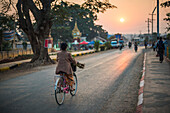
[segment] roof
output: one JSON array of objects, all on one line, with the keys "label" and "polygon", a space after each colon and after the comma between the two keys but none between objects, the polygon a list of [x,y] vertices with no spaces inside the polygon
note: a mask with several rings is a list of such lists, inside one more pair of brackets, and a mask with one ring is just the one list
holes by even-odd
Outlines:
[{"label": "roof", "polygon": [[95,38],[105,42],[106,40],[107,42],[107,40],[99,36],[97,36],[93,38],[94,41]]}]

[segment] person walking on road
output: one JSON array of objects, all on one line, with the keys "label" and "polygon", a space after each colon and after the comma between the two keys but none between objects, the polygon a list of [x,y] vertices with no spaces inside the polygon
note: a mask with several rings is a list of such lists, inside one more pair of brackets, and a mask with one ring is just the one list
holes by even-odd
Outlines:
[{"label": "person walking on road", "polygon": [[155,42],[153,42],[152,45],[153,51],[155,51]]},{"label": "person walking on road", "polygon": [[163,56],[165,47],[163,41],[162,42],[162,38],[161,36],[157,44],[158,52],[160,59],[159,58],[161,64],[163,61]]},{"label": "person walking on road", "polygon": [[145,42],[145,49],[147,49],[147,42]]},{"label": "person walking on road", "polygon": [[128,45],[129,47],[130,49],[131,47],[131,43],[130,41]]},{"label": "person walking on road", "polygon": [[137,42],[135,42],[134,46],[135,52],[137,52],[138,46]]}]

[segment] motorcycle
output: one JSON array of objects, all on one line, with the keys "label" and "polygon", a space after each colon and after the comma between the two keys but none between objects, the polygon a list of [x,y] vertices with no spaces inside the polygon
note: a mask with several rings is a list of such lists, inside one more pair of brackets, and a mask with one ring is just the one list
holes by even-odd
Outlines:
[{"label": "motorcycle", "polygon": [[122,46],[120,46],[119,49],[122,50]]}]

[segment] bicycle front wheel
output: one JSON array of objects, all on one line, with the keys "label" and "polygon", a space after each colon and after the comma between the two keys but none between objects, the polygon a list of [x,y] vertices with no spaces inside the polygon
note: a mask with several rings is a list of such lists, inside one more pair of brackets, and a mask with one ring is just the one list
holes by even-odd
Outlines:
[{"label": "bicycle front wheel", "polygon": [[55,92],[55,98],[58,105],[59,105],[63,104],[65,97],[65,92],[63,90],[64,86],[64,82],[63,78],[59,78],[56,80],[56,84],[54,85],[56,85]]},{"label": "bicycle front wheel", "polygon": [[73,86],[72,86],[74,90],[70,90],[70,94],[73,96],[75,96],[77,91],[77,84],[78,86],[77,78],[75,73],[73,73],[74,75],[73,76],[74,82]]}]

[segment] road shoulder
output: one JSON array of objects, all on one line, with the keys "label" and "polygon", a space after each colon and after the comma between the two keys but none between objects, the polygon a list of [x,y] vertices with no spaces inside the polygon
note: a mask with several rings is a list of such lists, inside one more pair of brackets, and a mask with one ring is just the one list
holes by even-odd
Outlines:
[{"label": "road shoulder", "polygon": [[142,66],[143,64],[143,54],[141,54],[135,59],[134,64],[131,64],[129,65],[133,67],[122,75],[121,76],[123,77],[117,78],[120,80],[116,80],[119,82],[117,86],[117,90],[112,94],[107,102],[105,102],[103,108],[100,109],[99,113],[125,113],[123,112],[131,113],[135,112],[137,104],[138,98],[139,82],[140,82]]}]

